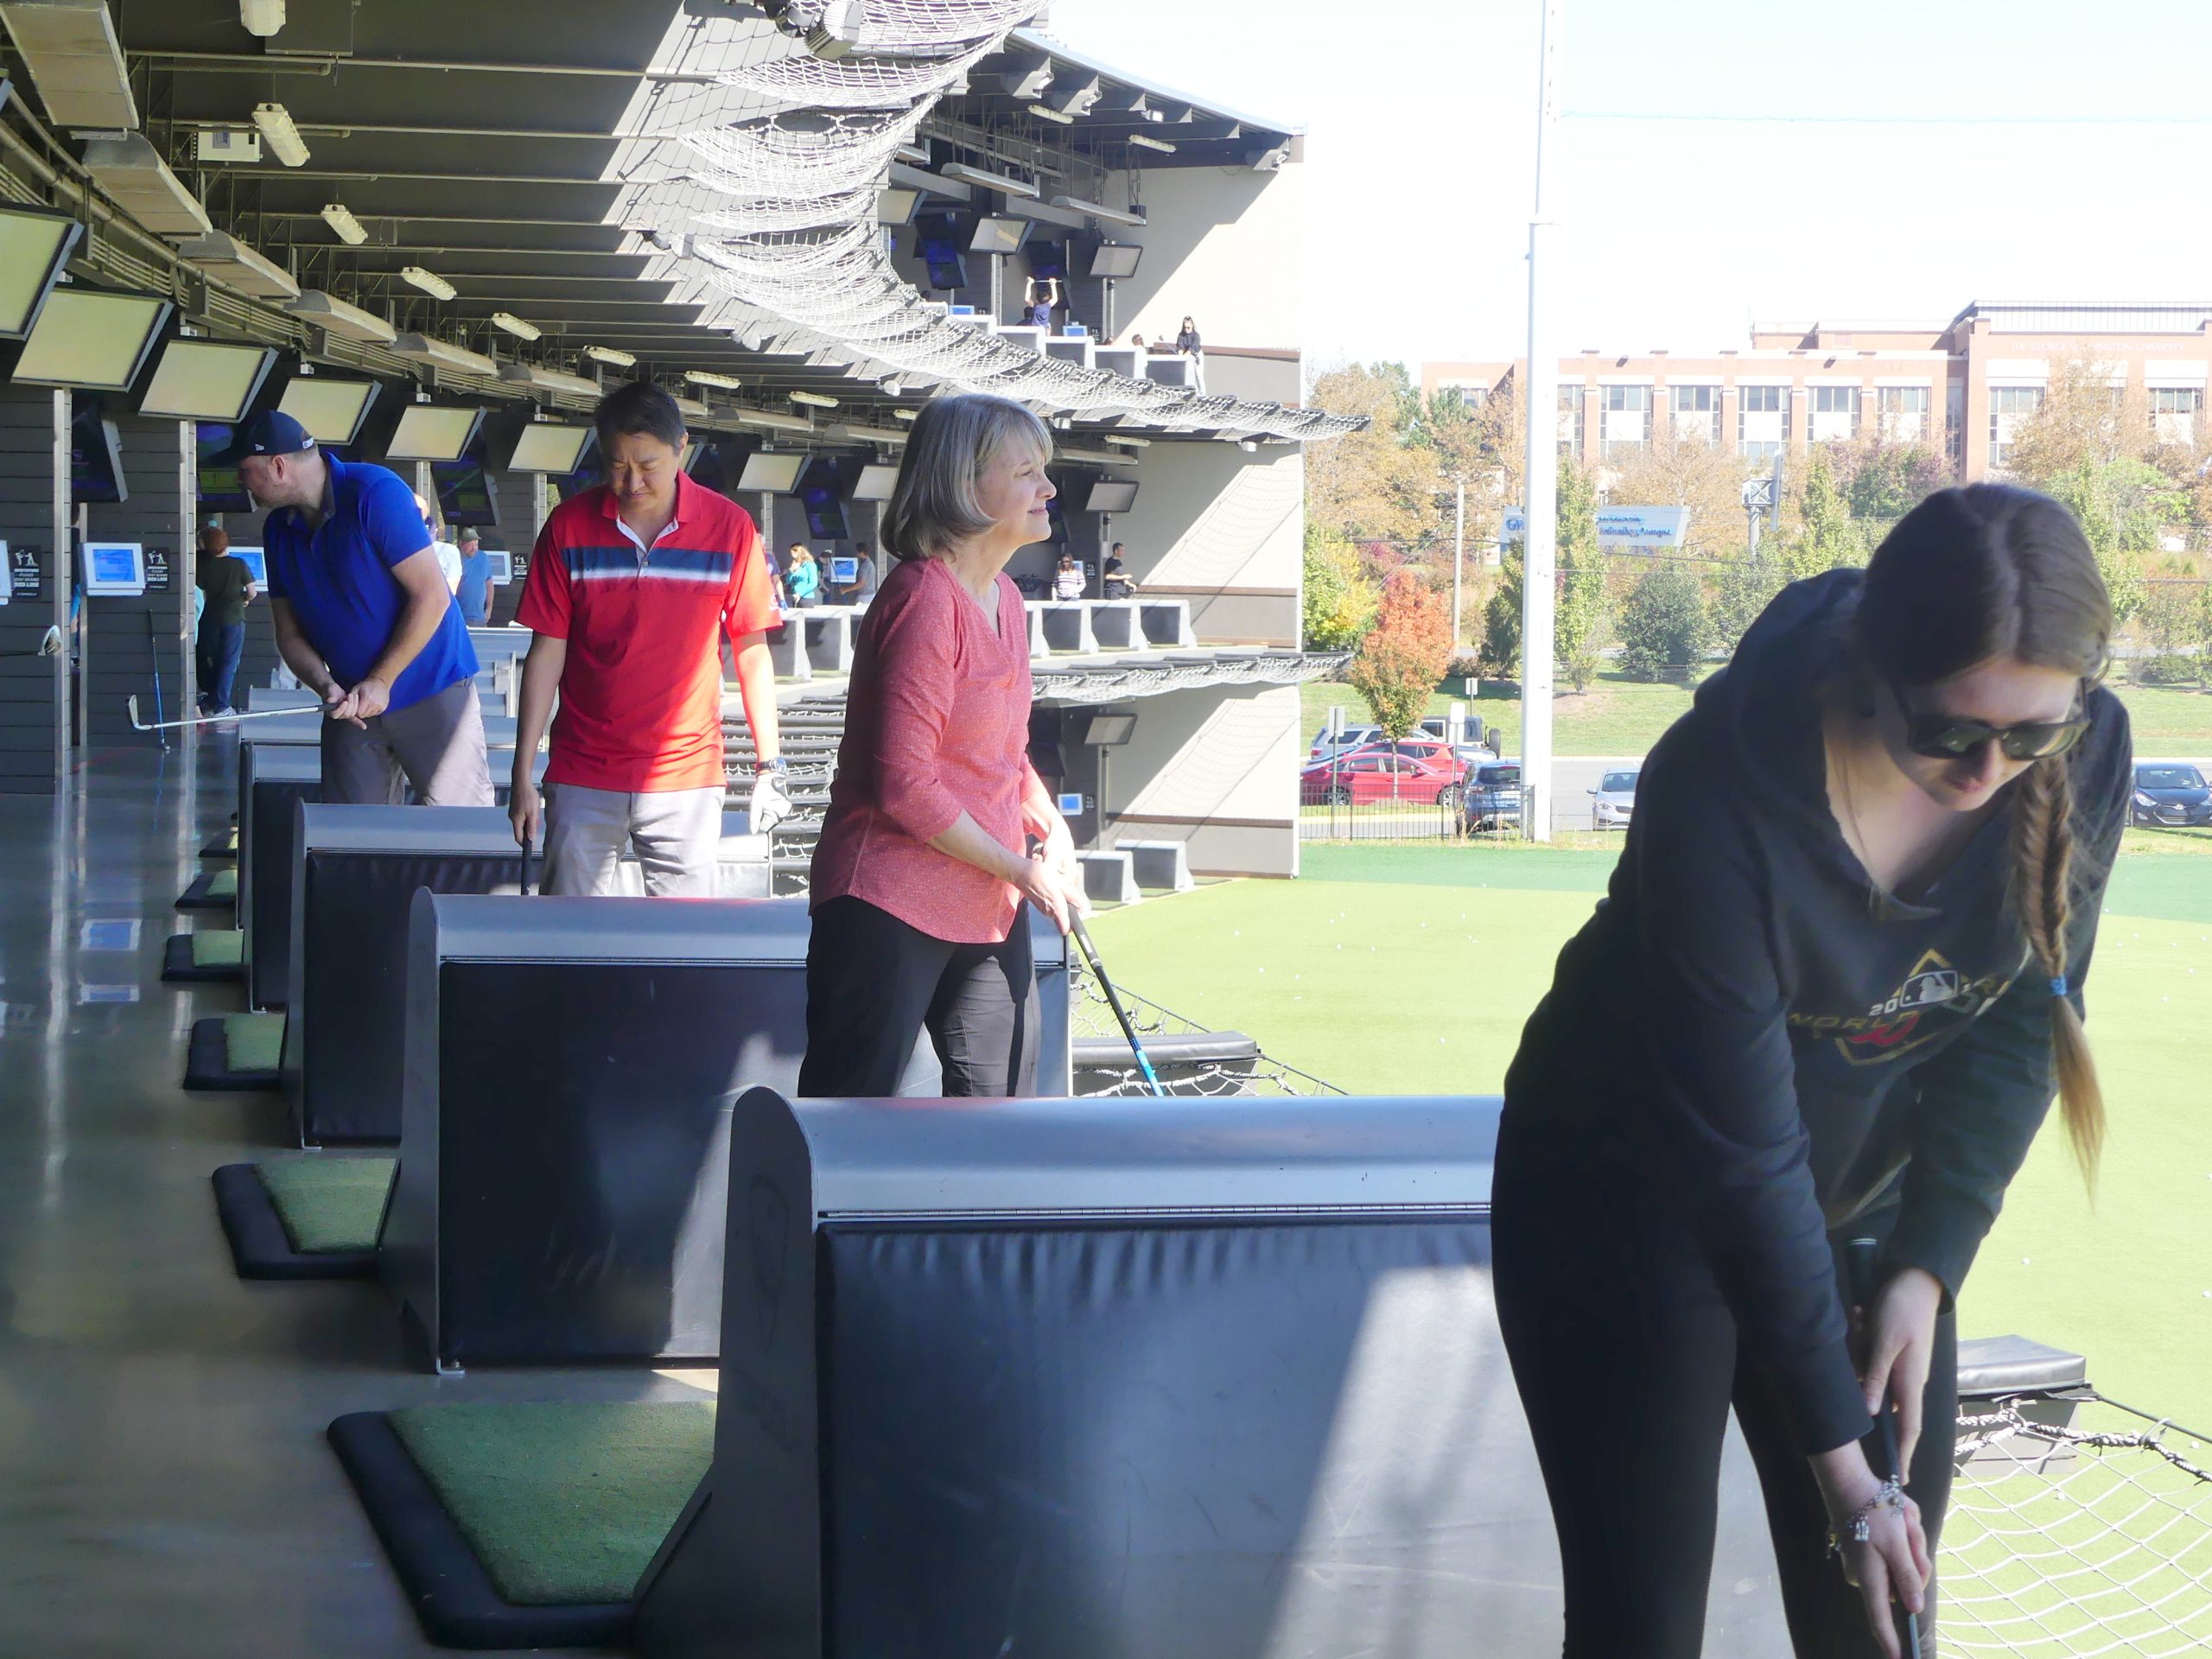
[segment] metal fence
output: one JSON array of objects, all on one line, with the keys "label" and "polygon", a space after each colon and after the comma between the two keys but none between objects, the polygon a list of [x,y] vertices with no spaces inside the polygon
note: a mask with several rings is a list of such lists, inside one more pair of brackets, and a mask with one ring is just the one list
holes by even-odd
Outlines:
[{"label": "metal fence", "polygon": [[1478,789],[1465,804],[1456,791],[1451,799],[1324,800],[1302,805],[1298,822],[1301,842],[1437,841],[1465,837],[1518,836],[1521,833],[1526,791],[1519,787]]}]

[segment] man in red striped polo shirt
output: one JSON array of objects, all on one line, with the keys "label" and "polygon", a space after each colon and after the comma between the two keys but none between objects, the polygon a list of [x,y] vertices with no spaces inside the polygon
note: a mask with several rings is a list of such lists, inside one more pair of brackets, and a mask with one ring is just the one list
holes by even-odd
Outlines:
[{"label": "man in red striped polo shirt", "polygon": [[[559,894],[613,894],[621,851],[634,843],[649,894],[711,896],[724,798],[720,638],[729,638],[744,710],[760,760],[752,796],[753,830],[768,830],[791,810],[782,781],[772,668],[763,633],[779,621],[753,518],[734,502],[692,480],[680,467],[687,436],[674,399],[651,383],[630,382],[603,398],[594,417],[610,482],[575,495],[552,512],[537,542],[516,619],[536,634],[523,670],[510,816],[524,846],[543,828],[543,891]],[[557,690],[543,806],[530,767]]]}]

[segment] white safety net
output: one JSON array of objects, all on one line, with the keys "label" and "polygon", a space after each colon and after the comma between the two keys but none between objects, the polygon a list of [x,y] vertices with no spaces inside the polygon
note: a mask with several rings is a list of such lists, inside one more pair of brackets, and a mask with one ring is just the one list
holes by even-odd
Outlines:
[{"label": "white safety net", "polygon": [[[1938,1563],[1937,1649],[1944,1655],[2004,1656],[2005,1659],[2094,1659],[2098,1656],[2174,1659],[2212,1652],[2212,1448],[2202,1437],[2083,1389],[2061,1395],[1962,1403],[1958,1422],[1959,1469]],[[2040,1421],[2069,1402],[2076,1407],[2069,1425]]]}]

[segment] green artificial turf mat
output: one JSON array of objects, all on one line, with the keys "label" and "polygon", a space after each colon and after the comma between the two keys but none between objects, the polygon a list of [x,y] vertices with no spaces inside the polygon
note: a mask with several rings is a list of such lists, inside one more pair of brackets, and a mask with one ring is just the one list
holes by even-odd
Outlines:
[{"label": "green artificial turf mat", "polygon": [[359,1253],[374,1249],[397,1160],[382,1156],[343,1156],[324,1154],[255,1165],[256,1173],[269,1195],[293,1249],[302,1254]]},{"label": "green artificial turf mat", "polygon": [[715,1406],[706,1401],[585,1403],[471,1403],[410,1408],[391,1414],[391,1427],[475,1553],[503,1599],[516,1605],[559,1605],[626,1601],[708,1468],[712,1457]]},{"label": "green artificial turf mat", "polygon": [[226,1064],[231,1073],[275,1071],[279,1067],[286,1018],[282,1013],[245,1013],[224,1016]]},{"label": "green artificial turf mat", "polygon": [[196,969],[241,964],[243,960],[243,931],[232,929],[196,931],[191,937],[192,963]]},{"label": "green artificial turf mat", "polygon": [[235,899],[238,893],[238,873],[234,868],[214,873],[209,881],[207,891],[209,897],[214,899]]}]

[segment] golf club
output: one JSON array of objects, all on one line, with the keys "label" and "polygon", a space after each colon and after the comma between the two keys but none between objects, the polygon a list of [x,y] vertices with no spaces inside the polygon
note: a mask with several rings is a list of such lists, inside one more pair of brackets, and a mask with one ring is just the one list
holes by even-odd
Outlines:
[{"label": "golf club", "polygon": [[232,715],[200,716],[174,721],[143,722],[140,718],[137,696],[134,694],[128,698],[128,707],[133,729],[142,732],[202,726],[221,722],[289,716],[296,718],[302,715],[321,713],[321,708],[296,708],[272,709]]},{"label": "golf club", "polygon": [[520,845],[520,866],[518,892],[521,896],[529,896],[531,892],[531,848],[525,840]]},{"label": "golf club", "polygon": [[0,659],[22,658],[49,658],[60,655],[63,649],[63,633],[59,625],[53,625],[47,629],[38,646],[31,650],[0,653]]},{"label": "golf club", "polygon": [[1154,1096],[1166,1097],[1166,1092],[1160,1081],[1081,918],[1071,913],[1069,918],[1073,937],[1077,939],[1091,971],[1098,982]]},{"label": "golf club", "polygon": [[[1846,1265],[1853,1300],[1870,1316],[1878,1285],[1875,1282],[1880,1242],[1872,1237],[1855,1237],[1846,1245]],[[1877,1436],[1881,1452],[1873,1471],[1878,1478],[1904,1480],[1907,1474],[1901,1465],[1893,1403],[1885,1399],[1876,1415]],[[1908,1610],[1900,1597],[1894,1606],[1904,1659],[1917,1659],[1922,1651],[1917,1617]]]},{"label": "golf club", "polygon": [[[145,620],[156,706],[156,720],[155,729],[161,730],[166,718],[160,666],[159,644],[151,608],[142,613]],[[164,735],[161,741],[162,748],[169,747]]]}]

